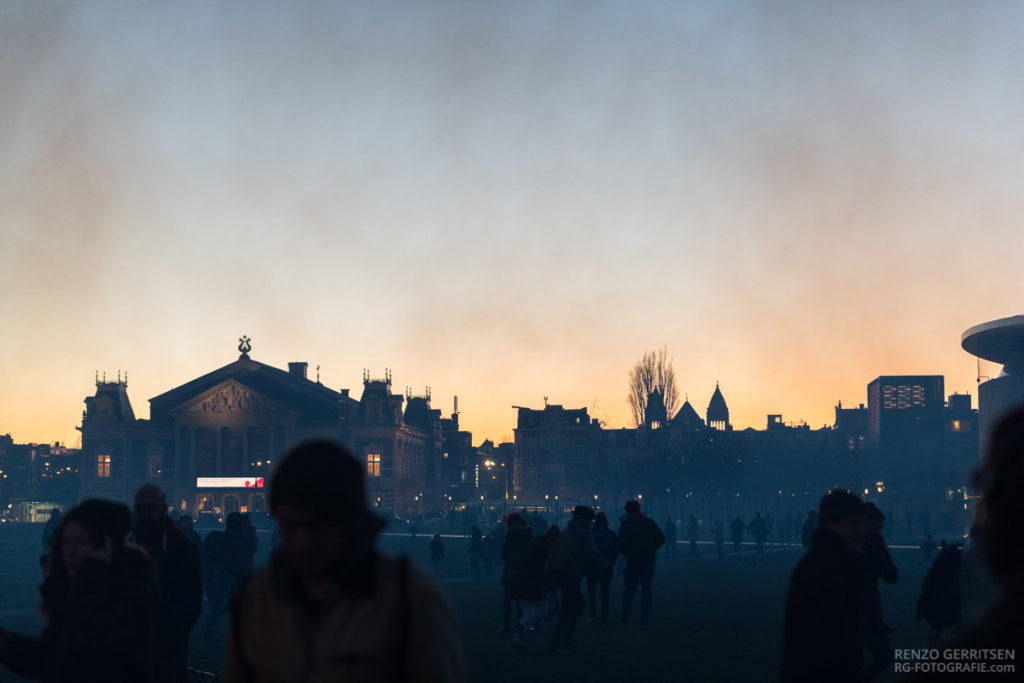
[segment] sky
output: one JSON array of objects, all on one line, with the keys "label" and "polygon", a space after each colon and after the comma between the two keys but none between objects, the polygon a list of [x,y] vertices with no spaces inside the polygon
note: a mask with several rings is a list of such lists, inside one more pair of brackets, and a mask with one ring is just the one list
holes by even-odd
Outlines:
[{"label": "sky", "polygon": [[763,428],[769,412],[818,427],[834,421],[834,405],[866,402],[866,383],[883,374],[944,374],[947,392],[976,392],[977,364],[958,343],[965,328],[1020,312],[1024,152],[1024,5],[1006,2],[595,2],[519,1],[76,3],[6,0],[0,6],[0,427],[20,442],[75,442],[84,398],[94,392],[94,373],[125,371],[136,416],[148,417],[148,399],[238,358],[238,337],[252,337],[252,358],[279,367],[305,360],[326,385],[360,394],[363,368],[380,377],[390,367],[397,392],[432,390],[433,406],[450,413],[454,395],[474,441],[512,439],[517,406],[585,407],[611,427],[629,426],[628,371],[646,350],[667,348],[681,389],[702,415],[718,381],[737,427]]}]

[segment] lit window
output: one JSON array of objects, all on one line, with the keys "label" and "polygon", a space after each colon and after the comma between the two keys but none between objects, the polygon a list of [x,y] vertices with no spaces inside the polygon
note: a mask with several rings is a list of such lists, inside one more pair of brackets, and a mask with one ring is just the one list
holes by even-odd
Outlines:
[{"label": "lit window", "polygon": [[956,432],[962,432],[962,427],[960,420],[952,420],[951,423],[951,431]]},{"label": "lit window", "polygon": [[367,454],[367,475],[371,477],[381,477],[381,455],[376,453]]},{"label": "lit window", "polygon": [[110,478],[111,459],[110,455],[103,454],[97,456],[97,477],[102,478]]}]

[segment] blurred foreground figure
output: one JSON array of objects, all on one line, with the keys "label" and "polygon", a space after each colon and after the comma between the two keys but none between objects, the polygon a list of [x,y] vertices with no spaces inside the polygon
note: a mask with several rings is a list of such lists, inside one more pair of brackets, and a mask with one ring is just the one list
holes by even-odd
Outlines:
[{"label": "blurred foreground figure", "polygon": [[155,484],[145,484],[135,493],[132,520],[133,540],[146,550],[151,560],[155,583],[158,589],[160,608],[158,614],[154,666],[158,683],[184,683],[187,675],[189,633],[201,614],[203,591],[199,548],[186,537],[168,516],[165,493]]},{"label": "blurred foreground figure", "polygon": [[240,588],[232,608],[232,624],[229,642],[227,680],[232,682],[335,681],[464,681],[466,677],[457,626],[439,587],[405,558],[395,559],[378,552],[373,545],[384,523],[366,508],[362,466],[354,457],[330,441],[313,441],[294,448],[279,465],[270,486],[269,503],[280,533],[280,546],[272,553],[268,566],[255,572]]},{"label": "blurred foreground figure", "polygon": [[786,604],[783,640],[783,655],[780,680],[784,683],[804,682],[815,683],[825,681],[840,683],[856,681],[863,662],[861,631],[864,585],[864,578],[858,566],[858,553],[863,543],[866,530],[865,507],[857,496],[845,490],[832,490],[824,496],[819,505],[817,530],[813,534],[811,549],[798,563],[791,576]]},{"label": "blurred foreground figure", "polygon": [[149,576],[149,562],[143,551],[124,543],[131,524],[129,509],[123,504],[89,499],[68,512],[54,535],[50,573],[41,590],[46,623],[40,638],[34,638],[0,631],[0,660],[17,674],[49,683],[148,683],[153,680],[152,659],[157,601],[156,589]]}]

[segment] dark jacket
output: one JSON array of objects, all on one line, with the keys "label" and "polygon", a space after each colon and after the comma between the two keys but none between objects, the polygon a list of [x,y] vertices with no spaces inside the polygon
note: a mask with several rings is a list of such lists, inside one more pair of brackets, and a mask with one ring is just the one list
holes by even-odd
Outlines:
[{"label": "dark jacket", "polygon": [[520,554],[526,550],[530,545],[533,539],[533,529],[529,526],[516,526],[508,529],[502,549],[501,556],[504,563],[502,578],[502,584],[505,585],[510,571],[517,561]]},{"label": "dark jacket", "polygon": [[614,567],[619,555],[619,542],[616,533],[606,526],[599,526],[595,525],[592,529],[592,534],[596,548],[607,563],[610,569]]},{"label": "dark jacket", "polygon": [[877,630],[887,632],[882,615],[878,582],[879,578],[889,584],[895,583],[898,578],[898,570],[888,550],[883,537],[877,534],[869,534],[859,555],[860,567],[864,582],[863,610],[864,628],[868,631]]},{"label": "dark jacket", "polygon": [[589,522],[578,518],[574,517],[560,534],[554,545],[548,567],[550,572],[560,572],[581,578],[594,571],[608,571],[607,563],[596,548]]},{"label": "dark jacket", "polygon": [[147,683],[153,680],[152,660],[157,599],[156,590],[149,575],[149,561],[142,552],[131,548],[125,548],[116,552],[110,564],[94,559],[85,559],[76,578],[62,577],[49,579],[40,589],[48,619],[41,636],[36,638],[6,632],[7,647],[0,653],[0,660],[16,674],[50,683]]},{"label": "dark jacket", "polygon": [[658,549],[665,543],[665,536],[653,520],[641,514],[631,514],[621,523],[619,531],[619,548],[621,553],[627,560],[626,571],[637,568],[653,570]]},{"label": "dark jacket", "polygon": [[167,524],[157,543],[147,549],[151,557],[154,582],[157,586],[160,603],[156,630],[157,646],[155,661],[157,680],[171,683],[184,681],[187,674],[187,654],[189,633],[199,617],[202,609],[203,585],[202,569],[198,547],[185,536],[172,521],[167,520]]},{"label": "dark jacket", "polygon": [[860,635],[860,623],[864,580],[859,569],[856,555],[847,548],[840,537],[823,527],[815,532],[811,549],[798,563],[791,576],[785,610],[781,683],[807,682],[814,683],[825,681],[840,683],[855,681],[862,667],[862,643]]},{"label": "dark jacket", "polygon": [[514,565],[510,568],[507,583],[510,597],[514,600],[528,600],[539,601],[545,599],[547,592],[551,585],[546,568],[551,554],[553,543],[547,536],[543,535],[537,539],[533,539],[525,550],[518,556]]}]

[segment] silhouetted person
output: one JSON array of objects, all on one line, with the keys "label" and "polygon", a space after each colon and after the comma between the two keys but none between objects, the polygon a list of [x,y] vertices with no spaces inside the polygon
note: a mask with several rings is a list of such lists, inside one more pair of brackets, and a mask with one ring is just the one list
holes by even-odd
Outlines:
[{"label": "silhouetted person", "polygon": [[982,525],[976,521],[971,527],[968,538],[961,552],[960,588],[962,625],[969,628],[984,618],[1001,597],[1001,589],[994,579],[985,554],[984,544],[981,539]]},{"label": "silhouetted person", "polygon": [[714,541],[717,552],[717,557],[720,559],[724,558],[724,534],[723,525],[721,520],[716,520],[713,527]]},{"label": "silhouetted person", "polygon": [[148,552],[154,572],[160,604],[156,630],[157,647],[153,657],[157,683],[184,683],[187,677],[189,633],[201,614],[203,596],[202,571],[198,547],[185,537],[168,515],[165,495],[159,487],[153,484],[145,484],[135,493],[132,520],[132,539]]},{"label": "silhouetted person", "polygon": [[445,556],[445,548],[440,534],[435,534],[428,545],[428,547],[430,554],[430,562],[435,571],[439,571],[441,562],[442,562]]},{"label": "silhouetted person", "polygon": [[893,663],[895,654],[889,639],[889,628],[882,615],[881,600],[878,588],[878,579],[890,584],[897,582],[898,570],[889,552],[882,533],[885,516],[873,503],[865,503],[867,530],[860,556],[862,573],[864,580],[864,593],[862,617],[862,635],[865,645],[874,658],[860,674],[860,681],[870,681],[884,671]]},{"label": "silhouetted person", "polygon": [[598,607],[598,598],[600,602],[600,624],[607,624],[609,612],[609,590],[614,571],[614,567],[619,555],[618,538],[615,532],[610,529],[606,513],[602,512],[597,512],[591,532],[597,549],[607,564],[607,567],[594,567],[587,575],[587,592],[590,617],[589,623],[597,622],[599,618]]},{"label": "silhouetted person", "polygon": [[86,500],[68,512],[54,535],[50,575],[40,588],[45,623],[41,636],[37,638],[0,631],[0,661],[17,674],[49,683],[148,683],[153,680],[153,655],[157,601],[156,589],[151,580],[148,560],[142,551],[125,544],[125,537],[131,526],[130,510],[122,504],[98,500]]},{"label": "silhouetted person", "polygon": [[813,536],[818,526],[817,511],[810,510],[803,524],[801,535],[802,544],[806,551],[810,551],[813,544]]},{"label": "silhouetted person", "polygon": [[438,584],[408,560],[389,557],[375,549],[376,538],[386,523],[367,509],[364,486],[365,466],[340,446],[328,441],[312,441],[293,448],[279,464],[270,485],[269,508],[277,520],[281,540],[266,566],[258,570],[243,584],[233,605],[226,680],[230,683],[297,680],[314,681],[347,681],[351,680],[439,682],[465,681],[466,677],[457,625]]},{"label": "silhouetted person", "polygon": [[754,539],[756,544],[756,550],[758,555],[763,555],[765,550],[765,541],[767,536],[768,530],[767,524],[765,519],[761,517],[760,512],[757,512],[754,518],[748,526],[748,531]]},{"label": "silhouetted person", "polygon": [[930,531],[921,545],[922,558],[922,562],[932,562],[934,558],[937,547]]},{"label": "silhouetted person", "polygon": [[545,534],[549,526],[547,520],[539,514],[536,510],[530,520],[530,524],[532,528],[534,537],[539,537],[544,534]]},{"label": "silhouetted person", "polygon": [[483,573],[487,576],[492,575],[494,562],[497,556],[496,549],[496,541],[493,535],[490,533],[483,537],[481,544],[481,551],[480,555],[483,565]]},{"label": "silhouetted person", "polygon": [[961,564],[960,558],[961,552],[957,545],[947,545],[943,538],[939,552],[925,576],[922,585],[921,594],[918,601],[916,618],[926,620],[930,627],[928,643],[930,647],[936,644],[943,630],[959,626],[961,622],[960,574]]},{"label": "silhouetted person", "polygon": [[678,533],[677,526],[670,516],[668,517],[665,524],[663,531],[665,538],[666,558],[676,559],[677,545],[677,535]]},{"label": "silhouetted person", "polygon": [[550,606],[546,597],[553,586],[546,567],[560,532],[557,526],[552,525],[545,534],[536,539],[532,539],[524,550],[518,554],[507,578],[510,596],[516,602],[521,615],[514,630],[513,645],[518,649],[526,646],[525,635],[531,630],[547,616]]},{"label": "silhouetted person", "polygon": [[743,538],[743,534],[747,527],[738,515],[730,525],[731,537],[735,553],[741,553],[741,546]]},{"label": "silhouetted person", "polygon": [[574,647],[573,637],[576,625],[585,608],[585,601],[579,585],[589,572],[607,569],[605,560],[597,550],[591,530],[595,515],[591,508],[577,505],[566,528],[558,535],[549,562],[549,573],[553,584],[560,591],[560,608],[558,621],[551,637],[549,646],[552,651],[566,651]]},{"label": "silhouetted person", "polygon": [[622,617],[623,623],[628,623],[634,597],[639,586],[641,592],[640,622],[645,624],[649,621],[652,608],[652,581],[655,568],[657,551],[665,541],[665,537],[654,521],[642,514],[639,502],[633,499],[625,504],[626,519],[620,524],[619,535],[620,552],[627,559],[623,574],[624,582]]},{"label": "silhouetted person", "polygon": [[804,682],[815,683],[824,681],[843,683],[855,681],[862,667],[861,614],[863,607],[863,577],[859,569],[857,556],[866,532],[866,521],[863,504],[857,496],[845,490],[832,490],[822,498],[818,514],[819,528],[814,532],[811,550],[801,558],[791,575],[786,604],[783,640],[783,653],[780,679],[782,683]]},{"label": "silhouetted person", "polygon": [[474,578],[479,579],[481,574],[480,563],[483,547],[483,538],[480,529],[476,524],[471,526],[471,532],[470,541],[468,547],[468,552],[471,568]]},{"label": "silhouetted person", "polygon": [[194,529],[194,522],[191,516],[187,515],[181,515],[175,520],[175,524],[185,537],[195,545],[199,550],[202,546],[202,540],[199,535]]},{"label": "silhouetted person", "polygon": [[689,554],[691,558],[695,558],[699,556],[699,551],[697,543],[699,534],[699,524],[695,515],[690,515],[687,527],[687,535],[689,543]]},{"label": "silhouetted person", "polygon": [[409,538],[410,543],[415,542],[418,534],[418,526],[414,521],[410,526],[410,540]]},{"label": "silhouetted person", "polygon": [[526,551],[533,539],[533,531],[524,516],[518,513],[509,513],[506,522],[506,537],[502,548],[501,555],[504,564],[501,583],[503,588],[503,625],[499,632],[506,633],[511,630],[512,610],[512,598],[509,591],[508,580],[509,573],[519,559],[520,554]]},{"label": "silhouetted person", "polygon": [[[992,432],[987,451],[983,455],[976,481],[979,497],[976,521],[979,527],[976,533],[983,547],[989,568],[1002,590],[1000,597],[986,615],[955,638],[943,652],[961,652],[974,649],[1009,650],[1019,654],[1024,651],[1024,546],[1021,542],[1020,532],[1024,522],[1024,432],[1024,409],[1017,409],[1002,419]],[[950,680],[950,675],[942,673],[920,676],[918,680]]]},{"label": "silhouetted person", "polygon": [[50,512],[50,516],[43,528],[41,539],[42,546],[44,553],[48,553],[52,550],[51,543],[54,534],[61,522],[61,511],[57,508],[52,508]]}]

